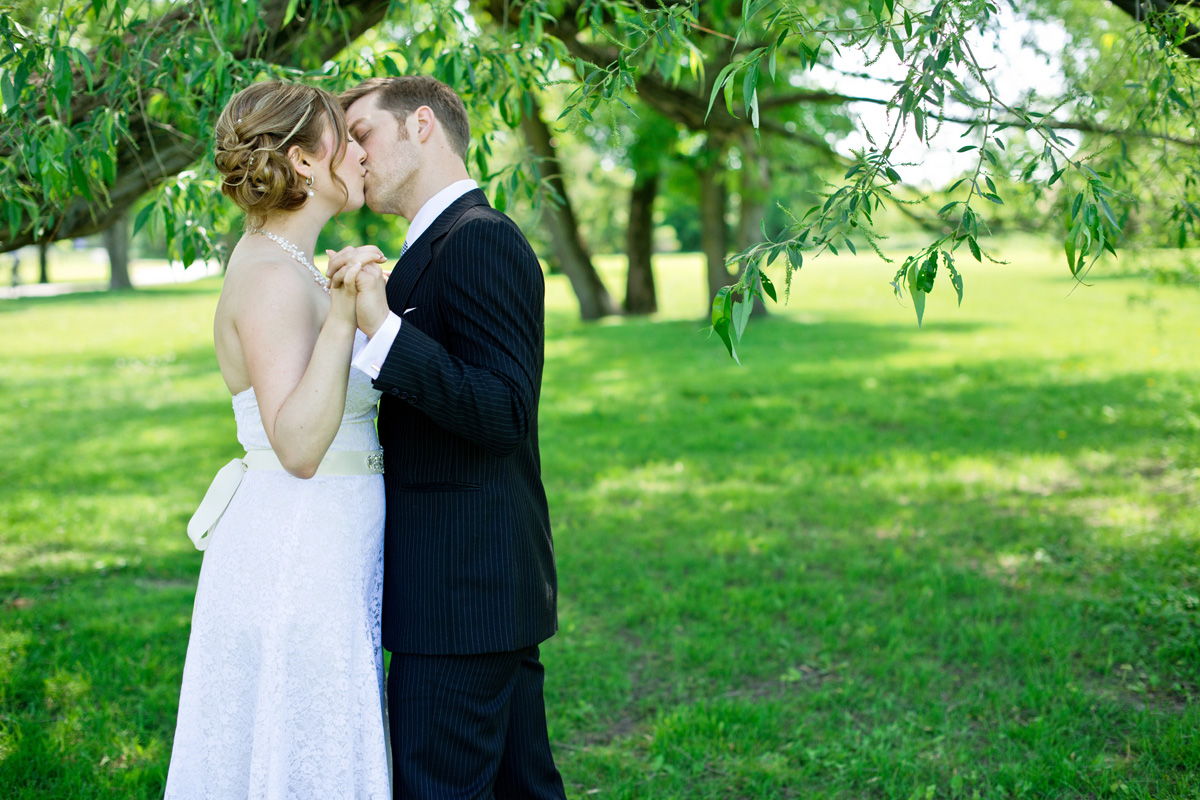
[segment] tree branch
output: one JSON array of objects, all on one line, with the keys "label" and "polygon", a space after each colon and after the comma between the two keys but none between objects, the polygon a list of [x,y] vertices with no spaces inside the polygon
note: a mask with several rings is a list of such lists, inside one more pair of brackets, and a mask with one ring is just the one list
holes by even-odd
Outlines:
[{"label": "tree branch", "polygon": [[[104,229],[129,209],[140,197],[163,181],[195,164],[205,154],[206,140],[185,135],[153,118],[145,105],[138,103],[126,120],[131,139],[120,144],[115,183],[108,187],[110,206],[102,207],[97,199],[76,195],[63,211],[49,219],[41,241],[52,241],[89,235]],[[281,27],[288,0],[267,0],[260,10],[268,26],[238,45],[231,53],[237,59],[267,56],[272,62],[285,66],[300,66],[300,45],[313,33],[309,20],[294,19],[286,28]],[[341,0],[338,8],[350,14],[345,36],[326,36],[310,58],[315,64],[328,60],[344,49],[346,41],[354,39],[382,20],[389,6],[388,0]],[[81,120],[106,102],[103,92],[89,90],[84,75],[76,74],[71,100],[71,120]],[[198,30],[203,29],[203,17],[199,10],[202,0],[197,0],[162,16],[146,27],[183,23]],[[15,235],[0,223],[0,252],[5,252],[40,241],[31,229]],[[101,75],[96,75],[96,87],[103,85]],[[138,46],[137,42],[127,39],[126,46]],[[145,153],[155,153],[153,158],[146,158]]]},{"label": "tree branch", "polygon": [[1170,36],[1174,34],[1171,29],[1183,24],[1184,37],[1177,43],[1178,50],[1186,56],[1193,59],[1200,59],[1200,30],[1186,17],[1174,10],[1173,6],[1200,6],[1200,0],[1109,0],[1112,4],[1139,22],[1148,22],[1160,32]]}]

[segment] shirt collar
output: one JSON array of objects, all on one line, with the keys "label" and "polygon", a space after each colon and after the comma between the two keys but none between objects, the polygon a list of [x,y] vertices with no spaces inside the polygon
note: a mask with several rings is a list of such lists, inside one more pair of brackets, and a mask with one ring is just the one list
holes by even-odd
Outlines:
[{"label": "shirt collar", "polygon": [[477,181],[466,179],[453,183],[439,191],[425,203],[414,217],[408,229],[405,240],[405,246],[411,246],[448,207],[466,193],[478,188]]}]

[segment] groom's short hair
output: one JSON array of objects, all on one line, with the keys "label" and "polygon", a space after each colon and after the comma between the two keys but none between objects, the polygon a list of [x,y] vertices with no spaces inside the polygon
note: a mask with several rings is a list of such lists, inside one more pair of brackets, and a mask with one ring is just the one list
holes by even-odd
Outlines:
[{"label": "groom's short hair", "polygon": [[401,136],[405,135],[403,124],[406,119],[421,106],[429,106],[445,129],[451,146],[457,154],[465,160],[470,139],[470,127],[464,103],[457,93],[447,85],[434,78],[426,76],[400,76],[371,78],[340,94],[339,99],[344,112],[357,100],[376,93],[378,106],[394,115],[401,124]]}]

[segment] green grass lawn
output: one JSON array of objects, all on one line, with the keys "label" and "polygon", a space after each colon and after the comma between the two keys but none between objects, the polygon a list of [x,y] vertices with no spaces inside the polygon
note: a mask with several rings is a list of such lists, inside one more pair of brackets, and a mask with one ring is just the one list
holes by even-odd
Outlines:
[{"label": "green grass lawn", "polygon": [[[665,311],[654,318],[579,324],[564,278],[551,277],[541,441],[560,574],[560,634],[544,645],[551,736],[571,798],[1200,798],[1200,298],[1196,291],[1113,277],[1076,290],[1048,245],[1011,244],[1008,264],[970,269],[961,310],[944,282],[931,295],[923,331],[886,285],[894,269],[865,259],[819,259],[796,278],[789,306],[750,326],[737,368],[703,322],[702,265],[695,256],[664,256],[655,263]],[[196,577],[202,560],[183,532],[215,469],[238,453],[228,395],[217,373],[209,331],[220,284],[209,280],[180,287],[0,303],[0,443],[0,785],[6,798],[154,798],[162,795]],[[611,289],[622,292],[620,259],[601,259]]]}]

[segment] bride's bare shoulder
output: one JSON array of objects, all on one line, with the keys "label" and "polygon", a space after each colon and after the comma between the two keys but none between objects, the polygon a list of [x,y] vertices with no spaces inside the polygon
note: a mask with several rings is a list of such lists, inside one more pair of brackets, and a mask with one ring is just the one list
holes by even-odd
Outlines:
[{"label": "bride's bare shoulder", "polygon": [[217,310],[238,316],[249,311],[257,314],[268,313],[273,309],[298,311],[312,306],[312,291],[301,270],[284,254],[249,250],[232,254],[228,263]]}]

